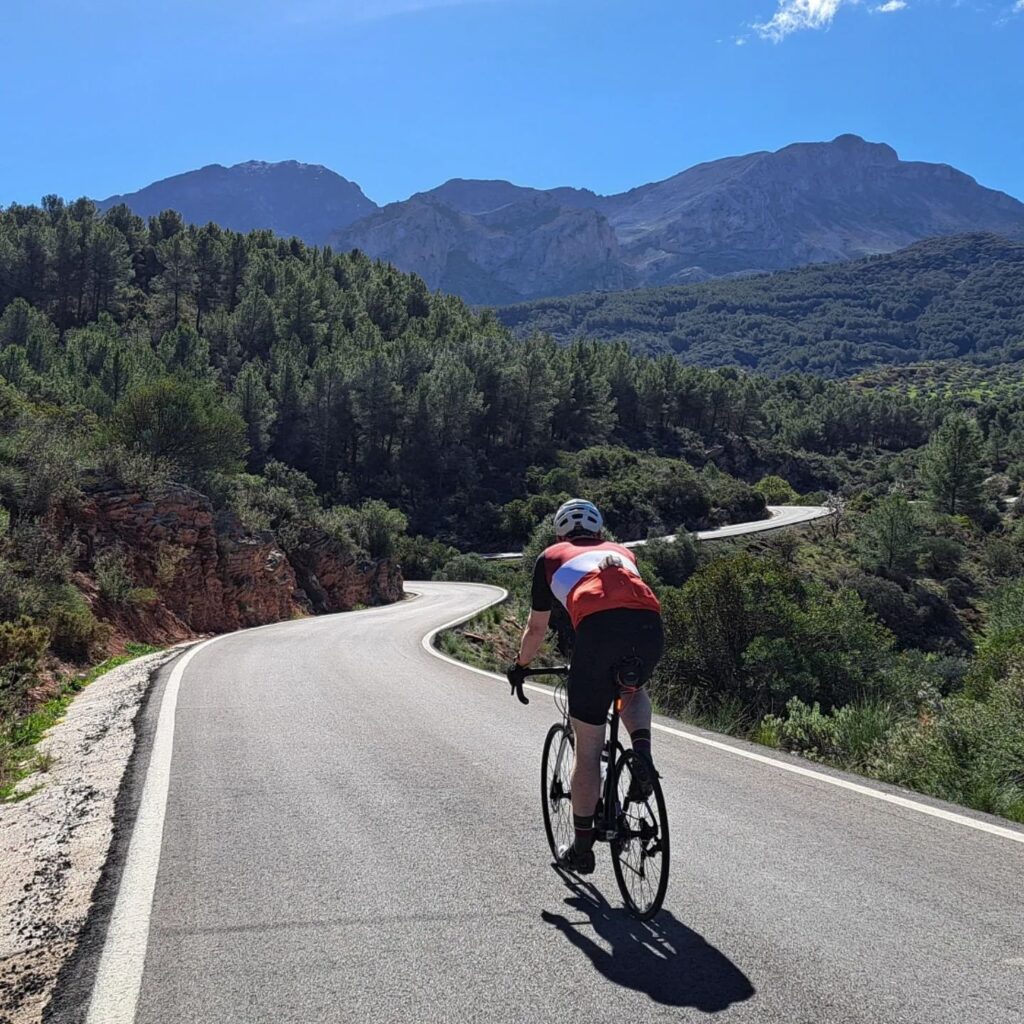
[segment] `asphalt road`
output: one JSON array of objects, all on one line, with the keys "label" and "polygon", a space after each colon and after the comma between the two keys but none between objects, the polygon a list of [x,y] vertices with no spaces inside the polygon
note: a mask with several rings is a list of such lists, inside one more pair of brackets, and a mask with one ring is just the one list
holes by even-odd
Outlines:
[{"label": "asphalt road", "polygon": [[711,1013],[722,1021],[968,1024],[1021,1021],[1024,997],[1024,843],[882,801],[680,736],[656,732],[654,749],[664,778],[673,833],[673,875],[664,912],[649,927],[632,921],[621,908],[605,847],[591,885],[578,885],[552,868],[543,833],[538,796],[541,743],[556,714],[551,700],[534,692],[529,708],[511,700],[506,684],[439,660],[420,646],[424,633],[494,599],[493,587],[416,583],[418,596],[397,606],[286,623],[224,637],[195,653],[180,679],[165,820],[136,1019],[141,1024],[316,1024],[322,1022],[701,1020]]},{"label": "asphalt road", "polygon": [[[802,506],[784,505],[782,506],[768,506],[769,517],[765,519],[732,524],[702,531],[695,531],[691,535],[694,540],[705,542],[732,538],[761,532],[765,532],[803,524],[827,517],[832,513],[826,506]],[[522,551],[510,551],[483,555],[486,560],[503,561],[515,560],[522,557]],[[624,546],[631,548],[641,547],[647,544],[647,540],[627,541]],[[659,538],[670,542],[675,540],[676,534]]]}]

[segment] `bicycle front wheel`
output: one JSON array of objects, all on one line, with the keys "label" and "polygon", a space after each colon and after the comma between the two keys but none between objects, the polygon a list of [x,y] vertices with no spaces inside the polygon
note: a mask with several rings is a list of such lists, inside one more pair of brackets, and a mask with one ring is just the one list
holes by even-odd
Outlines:
[{"label": "bicycle front wheel", "polygon": [[616,767],[616,789],[621,810],[618,820],[618,834],[611,844],[614,873],[622,896],[629,910],[642,921],[655,917],[662,905],[668,886],[670,855],[668,816],[659,780],[653,779],[653,790],[648,797],[639,796],[632,769],[636,755],[627,750],[618,760]]},{"label": "bicycle front wheel", "polygon": [[542,806],[545,829],[552,855],[557,861],[559,845],[571,844],[575,838],[571,800],[571,776],[574,760],[574,749],[572,731],[565,723],[557,723],[551,727],[544,743],[541,768]]}]

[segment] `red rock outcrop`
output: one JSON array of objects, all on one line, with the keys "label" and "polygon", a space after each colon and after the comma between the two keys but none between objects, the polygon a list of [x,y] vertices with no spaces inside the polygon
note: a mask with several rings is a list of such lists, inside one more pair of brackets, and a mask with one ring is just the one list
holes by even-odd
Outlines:
[{"label": "red rock outcrop", "polygon": [[291,553],[291,561],[295,568],[300,584],[317,614],[349,610],[357,606],[371,606],[396,602],[402,597],[403,580],[398,565],[386,560],[357,560],[337,542],[328,536],[320,534],[305,538],[299,549]]},{"label": "red rock outcrop", "polygon": [[113,624],[116,638],[164,643],[201,633],[223,632],[288,619],[302,614],[348,610],[356,606],[387,603],[401,598],[402,580],[398,567],[388,561],[359,561],[328,537],[312,534],[293,565],[271,532],[249,530],[230,513],[216,514],[208,497],[186,486],[171,485],[154,497],[117,487],[97,488],[87,496],[69,524],[78,536],[83,568],[94,564],[96,553],[115,547],[124,553],[136,587],[144,589],[131,603],[115,606],[103,600],[94,581],[82,572],[78,584],[98,615]]}]

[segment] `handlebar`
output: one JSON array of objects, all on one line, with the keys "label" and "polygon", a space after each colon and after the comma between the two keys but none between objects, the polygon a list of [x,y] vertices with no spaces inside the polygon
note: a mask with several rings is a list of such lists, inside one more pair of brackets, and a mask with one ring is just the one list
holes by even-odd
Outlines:
[{"label": "handlebar", "polygon": [[532,676],[557,675],[566,675],[569,670],[567,666],[519,670],[514,677],[510,670],[508,677],[515,695],[521,704],[530,704],[523,690],[523,680]]}]

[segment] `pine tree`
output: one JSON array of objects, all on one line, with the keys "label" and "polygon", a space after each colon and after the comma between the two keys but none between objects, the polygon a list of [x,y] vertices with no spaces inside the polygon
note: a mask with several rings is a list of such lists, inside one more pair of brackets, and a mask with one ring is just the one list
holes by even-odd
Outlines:
[{"label": "pine tree", "polygon": [[861,550],[871,567],[878,565],[890,570],[905,567],[912,563],[918,551],[921,527],[913,508],[902,494],[890,494],[875,504],[863,521],[859,538]]},{"label": "pine tree", "polygon": [[950,515],[970,514],[978,508],[981,496],[981,483],[984,475],[982,434],[975,420],[961,413],[954,413],[947,416],[928,444],[922,459],[921,474],[933,505],[937,510]]},{"label": "pine tree", "polygon": [[246,423],[246,437],[249,448],[249,466],[255,472],[261,470],[267,458],[272,430],[276,415],[275,402],[266,384],[266,371],[261,363],[252,362],[244,365],[235,379],[233,393],[237,410]]}]

